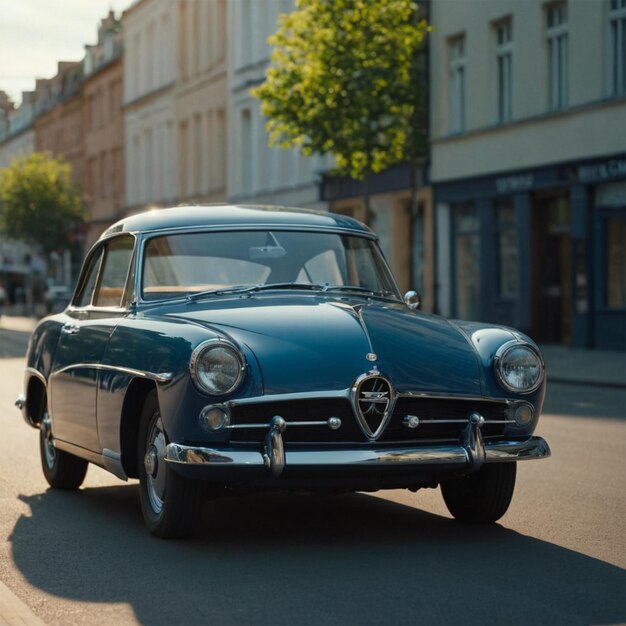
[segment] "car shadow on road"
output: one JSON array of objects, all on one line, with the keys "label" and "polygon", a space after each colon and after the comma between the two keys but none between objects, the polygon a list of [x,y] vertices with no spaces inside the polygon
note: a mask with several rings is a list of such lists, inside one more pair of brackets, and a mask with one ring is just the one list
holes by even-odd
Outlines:
[{"label": "car shadow on road", "polygon": [[19,519],[10,538],[15,563],[29,582],[44,592],[72,600],[107,603],[128,602],[141,624],[557,624],[612,624],[626,621],[624,593],[626,574],[621,568],[496,525],[489,527],[466,526],[424,511],[363,494],[332,496],[274,494],[223,499],[207,503],[198,536],[188,541],[163,541],[151,537],[143,527],[134,484],[117,487],[88,488],[75,493],[51,491],[22,499],[30,506],[32,514]]}]

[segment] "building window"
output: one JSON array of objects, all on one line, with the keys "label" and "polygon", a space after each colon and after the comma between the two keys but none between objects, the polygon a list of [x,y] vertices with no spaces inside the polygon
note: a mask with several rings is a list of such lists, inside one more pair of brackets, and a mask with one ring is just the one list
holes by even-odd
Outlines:
[{"label": "building window", "polygon": [[466,64],[465,51],[465,36],[461,35],[450,39],[448,43],[449,61],[449,133],[456,133],[463,132],[465,128],[465,68]]},{"label": "building window", "polygon": [[253,188],[253,183],[252,179],[253,175],[253,144],[252,123],[251,112],[248,108],[241,111],[241,188],[243,192],[250,193]]},{"label": "building window", "polygon": [[512,36],[512,22],[510,18],[506,19],[495,24],[496,57],[497,73],[496,71],[497,85],[497,100],[498,120],[501,124],[510,120],[512,116],[512,49],[513,45]]},{"label": "building window", "polygon": [[611,0],[609,17],[610,21],[610,85],[611,89],[610,94],[613,96],[621,95],[626,93],[626,0]]},{"label": "building window", "polygon": [[498,281],[498,294],[501,299],[516,299],[518,291],[518,252],[517,233],[515,227],[515,213],[512,199],[508,198],[495,201],[495,212],[498,261],[497,265]]},{"label": "building window", "polygon": [[456,316],[463,319],[474,320],[480,319],[480,221],[477,209],[472,203],[453,206],[454,232],[455,242],[455,282]]},{"label": "building window", "polygon": [[567,5],[562,3],[552,5],[547,8],[547,28],[546,32],[548,57],[548,80],[549,108],[554,111],[567,107],[568,77],[568,42],[567,19]]},{"label": "building window", "polygon": [[622,216],[614,216],[606,219],[606,253],[607,265],[606,269],[607,303],[608,308],[615,309],[622,309],[626,308],[626,219]]}]

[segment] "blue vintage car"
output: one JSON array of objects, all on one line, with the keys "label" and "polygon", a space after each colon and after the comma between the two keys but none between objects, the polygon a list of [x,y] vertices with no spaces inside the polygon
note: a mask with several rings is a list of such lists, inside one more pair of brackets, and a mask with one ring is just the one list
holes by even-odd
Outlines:
[{"label": "blue vintage car", "polygon": [[53,488],[78,489],[91,462],[124,479],[139,478],[142,513],[152,534],[178,538],[194,531],[203,498],[235,491],[274,489],[371,491],[392,488],[440,487],[452,516],[468,522],[494,522],[507,511],[514,489],[517,461],[548,457],[551,451],[543,439],[534,435],[545,393],[545,366],[536,344],[511,328],[451,320],[421,312],[415,291],[402,297],[379,249],[375,233],[362,224],[342,215],[282,208],[211,205],[157,210],[126,218],[108,229],[87,255],[72,301],[65,311],[42,320],[30,338],[23,395],[16,402],[28,424],[39,430],[43,474]]}]

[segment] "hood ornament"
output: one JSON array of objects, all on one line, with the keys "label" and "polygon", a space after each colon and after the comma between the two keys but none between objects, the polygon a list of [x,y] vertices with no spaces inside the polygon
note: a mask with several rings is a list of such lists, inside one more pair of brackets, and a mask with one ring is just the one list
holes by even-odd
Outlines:
[{"label": "hood ornament", "polygon": [[355,415],[360,428],[368,439],[377,440],[385,429],[391,417],[395,402],[395,393],[390,382],[375,369],[370,372],[359,377],[355,382],[351,391],[351,397]]}]

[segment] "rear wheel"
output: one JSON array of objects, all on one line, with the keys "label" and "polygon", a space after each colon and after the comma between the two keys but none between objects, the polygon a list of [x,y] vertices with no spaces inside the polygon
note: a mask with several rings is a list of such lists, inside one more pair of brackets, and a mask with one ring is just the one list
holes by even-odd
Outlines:
[{"label": "rear wheel", "polygon": [[167,441],[155,390],[147,396],[142,413],[139,432],[138,451],[138,465],[140,485],[140,501],[144,520],[151,533],[162,538],[181,538],[193,534],[199,520],[202,502],[202,484],[184,478],[175,473],[165,461]]},{"label": "rear wheel", "polygon": [[457,479],[441,482],[441,490],[446,506],[455,519],[463,522],[474,523],[493,523],[502,517],[506,512],[510,504],[514,491],[516,475],[516,462],[484,465],[479,471]]},{"label": "rear wheel", "polygon": [[54,445],[51,430],[50,416],[45,412],[40,428],[40,454],[43,472],[48,484],[52,487],[57,489],[74,490],[78,489],[84,480],[88,466],[88,462],[67,452],[57,449]]}]

